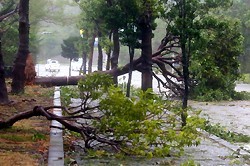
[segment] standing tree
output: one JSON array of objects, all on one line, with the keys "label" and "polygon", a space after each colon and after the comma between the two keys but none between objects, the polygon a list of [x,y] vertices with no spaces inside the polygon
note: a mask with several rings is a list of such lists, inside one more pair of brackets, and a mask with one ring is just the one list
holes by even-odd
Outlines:
[{"label": "standing tree", "polygon": [[82,64],[80,69],[80,73],[86,74],[87,68],[87,56],[89,52],[88,36],[88,34],[85,30],[81,29],[80,31],[81,39],[82,37],[81,41],[78,46],[79,50],[83,51],[82,52]]},{"label": "standing tree", "polygon": [[2,53],[1,48],[1,40],[0,42],[0,104],[8,103],[9,101],[7,90],[6,84],[5,81],[5,75],[4,66]]},{"label": "standing tree", "polygon": [[78,48],[77,50],[77,45],[80,41],[80,37],[69,37],[68,39],[64,40],[63,39],[63,44],[61,44],[62,51],[61,55],[65,58],[69,59],[70,60],[69,75],[70,77],[71,75],[71,63],[73,59],[78,59],[79,57]]},{"label": "standing tree", "polygon": [[224,11],[225,16],[226,16],[230,15],[231,17],[236,18],[240,20],[241,27],[241,31],[244,37],[243,47],[244,51],[243,52],[239,58],[240,62],[240,72],[243,73],[249,73],[250,71],[249,60],[250,62],[250,37],[249,39],[250,31],[250,1],[248,0],[239,0],[234,2],[232,6],[229,10],[225,11]]},{"label": "standing tree", "polygon": [[126,3],[123,2],[121,6],[122,10],[126,13],[133,13],[132,15],[130,14],[125,15],[123,19],[123,20],[125,23],[123,31],[120,32],[121,39],[121,43],[124,45],[128,46],[129,58],[129,66],[128,79],[126,92],[126,96],[129,97],[130,97],[130,93],[132,77],[133,67],[133,62],[135,53],[135,49],[139,49],[141,48],[141,44],[139,40],[140,38],[140,32],[138,28],[137,29],[138,25],[137,19],[140,13],[136,4],[136,1],[132,0],[131,0]]},{"label": "standing tree", "polygon": [[[1,27],[0,32],[0,104],[4,104],[9,102],[8,93],[7,94],[7,89],[5,81],[5,76],[4,63],[2,49],[2,37],[4,33],[8,28],[4,27],[3,30]],[[14,1],[12,1],[5,4],[5,3],[3,4],[4,6],[3,10],[0,11],[0,22],[7,19],[11,16],[16,13],[17,9],[17,6],[15,9],[14,6],[15,5]]]},{"label": "standing tree", "polygon": [[[136,29],[141,35],[139,39],[142,51],[141,57],[137,59],[133,60],[133,69],[146,73],[148,79],[152,80],[151,73],[163,87],[169,89],[172,94],[182,96],[183,100],[183,110],[185,111],[186,109],[190,86],[202,85],[202,80],[199,72],[203,71],[210,74],[204,74],[207,76],[212,75],[217,76],[218,74],[215,69],[221,68],[224,73],[229,71],[230,76],[236,75],[236,77],[230,77],[220,82],[226,86],[230,83],[230,90],[233,86],[231,84],[237,76],[237,56],[239,55],[241,39],[240,33],[235,33],[238,28],[234,29],[231,24],[216,21],[215,14],[222,7],[230,7],[230,0],[220,1],[212,1],[208,0],[200,1],[184,0],[168,1],[164,1],[164,4],[141,0],[143,1],[136,1],[135,6],[138,7],[138,15],[135,23]],[[126,26],[129,27],[126,21],[120,11],[127,11],[122,8],[125,3],[133,1],[111,1],[102,1],[104,5],[97,11],[105,13],[103,21],[108,29],[112,30],[111,26],[117,26],[119,33],[126,32]],[[152,30],[155,26],[154,19],[160,14],[167,23],[166,29],[167,31],[165,37],[162,39],[161,44],[156,52],[152,53],[151,41],[152,35]],[[205,69],[206,65],[199,65],[196,71],[194,67],[202,61],[208,64],[215,61],[222,61],[221,59],[232,63],[222,63],[233,68],[230,70],[225,66],[216,66]],[[114,68],[106,72],[115,77],[129,72],[129,63],[124,66],[119,68]],[[162,78],[158,77],[151,68],[153,62],[157,70],[162,73]],[[222,35],[220,44],[215,44],[217,39],[212,36]],[[144,83],[142,88],[146,89],[150,87],[151,81]],[[231,38],[234,44],[233,46],[226,39]],[[183,113],[183,124],[185,124],[185,112]],[[221,56],[221,58],[210,58],[210,54],[212,57]],[[74,77],[71,83],[78,79]],[[230,28],[227,33],[225,28]],[[115,18],[122,18],[120,21]],[[205,79],[213,80],[210,77]],[[131,13],[123,12],[127,15]],[[118,36],[120,40],[122,38]],[[145,72],[145,66],[147,69]],[[203,84],[207,86],[209,84]],[[91,11],[90,7],[88,10]]]},{"label": "standing tree", "polygon": [[81,10],[81,18],[79,28],[84,30],[85,32],[85,34],[88,40],[89,53],[88,58],[88,73],[91,73],[92,71],[93,58],[94,50],[94,46],[95,38],[99,35],[97,35],[99,23],[99,11],[98,6],[99,8],[99,0],[87,1],[89,0],[82,0],[77,2]]},{"label": "standing tree", "polygon": [[142,68],[142,84],[141,86],[142,90],[147,90],[148,88],[152,88],[152,78],[153,80],[152,71],[152,40],[153,34],[152,32],[154,28],[155,13],[153,13],[157,11],[154,11],[154,7],[156,4],[153,0],[151,1],[143,0],[139,3],[141,3],[141,9],[140,7],[141,13],[141,14],[139,18],[139,23],[138,21],[139,26],[138,27],[141,33],[141,48]]},{"label": "standing tree", "polygon": [[[35,77],[35,70],[34,66],[32,67],[33,64],[32,59],[30,63],[31,55],[29,49],[29,0],[20,0],[19,5],[19,45],[18,50],[14,64],[13,71],[13,78],[11,86],[12,88],[12,93],[16,94],[25,92],[24,91],[24,87],[26,80],[26,78],[30,78],[29,82],[33,82],[32,81]],[[26,67],[30,67],[29,73],[25,73],[25,69]],[[27,57],[29,60],[29,65],[31,65],[32,66],[27,66],[26,64]]]}]

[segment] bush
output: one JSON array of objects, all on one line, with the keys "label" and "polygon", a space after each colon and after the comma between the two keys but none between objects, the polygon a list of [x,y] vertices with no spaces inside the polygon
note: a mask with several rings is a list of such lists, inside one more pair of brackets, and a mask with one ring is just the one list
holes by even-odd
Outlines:
[{"label": "bush", "polygon": [[234,101],[235,100],[250,100],[250,93],[245,91],[241,91],[243,92],[235,92],[232,97]]},{"label": "bush", "polygon": [[242,74],[240,80],[238,81],[245,83],[246,84],[250,84],[250,74]]}]

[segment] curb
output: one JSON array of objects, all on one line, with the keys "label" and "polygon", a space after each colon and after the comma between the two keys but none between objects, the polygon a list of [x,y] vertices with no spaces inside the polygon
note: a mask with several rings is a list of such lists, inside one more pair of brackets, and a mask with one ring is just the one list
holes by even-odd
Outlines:
[{"label": "curb", "polygon": [[[64,164],[64,153],[63,144],[63,140],[62,135],[63,137],[63,132],[60,128],[62,128],[62,124],[56,121],[57,120],[52,120],[51,125],[51,126],[55,126],[59,128],[55,128],[52,127],[50,131],[50,142],[48,160],[48,166],[63,166]],[[57,106],[61,106],[60,95],[60,89],[59,87],[55,87],[54,98],[54,105]],[[53,108],[53,113],[59,116],[62,116],[62,110],[57,108]]]}]

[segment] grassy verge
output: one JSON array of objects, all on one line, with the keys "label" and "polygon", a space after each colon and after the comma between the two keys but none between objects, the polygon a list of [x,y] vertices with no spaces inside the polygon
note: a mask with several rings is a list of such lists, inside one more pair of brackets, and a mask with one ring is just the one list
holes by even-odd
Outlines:
[{"label": "grassy verge", "polygon": [[[0,130],[0,166],[19,165],[46,165],[47,161],[47,154],[49,142],[49,128],[50,122],[43,117],[33,117],[29,119],[22,120],[14,124],[11,128]],[[1,120],[5,120],[21,112],[31,110],[36,106],[51,106],[53,100],[52,96],[53,92],[53,88],[43,88],[39,86],[30,86],[25,88],[25,93],[21,95],[13,95],[9,94],[9,98],[12,102],[7,105],[0,105],[0,114]]]},{"label": "grassy verge", "polygon": [[234,143],[240,143],[238,142],[246,143],[250,143],[250,136],[239,133],[232,132],[225,129],[225,127],[223,127],[219,124],[212,125],[208,123],[207,125],[206,123],[205,130],[211,134],[216,135],[216,136],[221,138],[229,142]]}]

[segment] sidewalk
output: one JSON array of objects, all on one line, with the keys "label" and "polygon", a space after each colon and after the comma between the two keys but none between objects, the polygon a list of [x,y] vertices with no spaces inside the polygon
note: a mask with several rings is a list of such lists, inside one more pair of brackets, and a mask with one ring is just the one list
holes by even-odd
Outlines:
[{"label": "sidewalk", "polygon": [[250,159],[249,161],[250,153],[242,149],[238,146],[230,143],[226,141],[208,133],[204,132],[202,132],[203,136],[202,135],[202,140],[200,145],[196,147],[187,147],[185,151],[185,155],[181,158],[181,162],[184,162],[185,160],[192,159],[198,164],[202,165],[203,166],[228,166],[235,165],[246,166],[250,165]]},{"label": "sidewalk", "polygon": [[[189,101],[189,105],[196,109],[202,109],[201,116],[209,120],[211,124],[218,124],[223,127],[227,130],[233,132],[239,133],[250,136],[250,121],[249,123],[250,115],[250,101],[236,101],[214,102],[199,102]],[[250,165],[250,143],[236,143],[232,144],[224,140],[220,139],[215,136],[210,136],[206,134],[205,139],[200,146],[196,147],[201,150],[205,150],[207,153],[205,157],[210,158],[211,162],[215,158],[220,158],[220,160],[215,160],[213,166],[214,164],[223,165],[230,165],[234,164],[239,163],[239,165]],[[194,153],[195,149],[190,150],[192,151],[187,150],[187,153]],[[204,165],[208,165],[209,161],[202,164],[202,161],[200,164]],[[200,159],[198,158],[195,160],[200,161]],[[247,159],[245,161],[241,158]],[[239,152],[242,155],[238,155]],[[220,161],[222,158],[224,161]],[[227,161],[229,158],[229,164]]]}]

